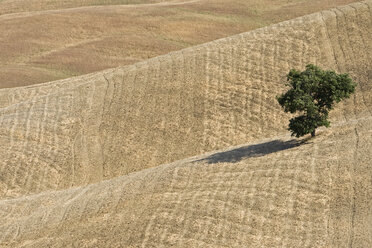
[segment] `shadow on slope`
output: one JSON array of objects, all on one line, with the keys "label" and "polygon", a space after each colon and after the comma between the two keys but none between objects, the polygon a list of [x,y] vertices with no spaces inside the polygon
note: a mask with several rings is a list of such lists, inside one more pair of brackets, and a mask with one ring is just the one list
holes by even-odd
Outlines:
[{"label": "shadow on slope", "polygon": [[208,164],[221,163],[223,162],[230,163],[238,162],[245,159],[252,157],[258,157],[284,150],[290,149],[301,145],[302,144],[306,143],[306,140],[297,140],[293,139],[288,141],[276,140],[258,144],[246,146],[231,150],[223,152],[216,153],[209,156],[203,159],[198,160],[194,162],[207,162]]}]

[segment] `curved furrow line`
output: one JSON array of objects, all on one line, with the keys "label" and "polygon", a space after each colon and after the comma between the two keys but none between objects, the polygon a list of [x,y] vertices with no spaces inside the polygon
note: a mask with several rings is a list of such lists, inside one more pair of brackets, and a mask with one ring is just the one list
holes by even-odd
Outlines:
[{"label": "curved furrow line", "polygon": [[[338,9],[334,9],[332,10],[334,13],[336,18],[338,38],[338,43],[342,52],[342,57],[345,61],[344,66],[345,66],[345,70],[349,70],[350,66],[349,61],[353,61],[352,60],[351,56],[353,56],[351,53],[350,46],[350,42],[348,45],[348,40],[345,39],[345,37],[347,30],[344,30],[344,23],[340,20],[343,16],[342,17],[342,12]],[[344,111],[343,112],[346,120],[349,121],[350,119],[354,119],[357,118],[357,114],[355,111],[355,103],[356,105],[355,98],[355,93],[354,95],[354,100],[352,110],[350,110],[351,106],[350,108],[346,107]],[[353,111],[354,117],[348,117],[348,114]],[[344,102],[344,106],[349,106],[345,104]],[[339,39],[342,37],[344,40]],[[345,35],[341,35],[341,34],[345,34]]]},{"label": "curved furrow line", "polygon": [[[192,190],[191,199],[185,206],[186,210],[188,207],[191,211],[182,211],[187,214],[183,214],[185,219],[183,223],[184,223],[180,234],[180,238],[177,243],[177,247],[178,246],[182,245],[182,239],[187,237],[186,235],[193,230],[193,218],[195,213],[199,208],[197,207],[198,203],[198,200],[203,191],[198,189],[194,190]],[[215,186],[215,190],[210,194],[212,194],[212,198],[209,204],[213,205],[214,201],[213,197],[214,198],[222,184],[222,180],[219,180]],[[222,175],[224,174],[224,170],[220,170],[216,173],[217,172],[213,171],[212,175]],[[194,172],[198,169],[195,165],[194,167]],[[204,185],[200,185],[201,187]],[[195,176],[196,172],[194,175]]]},{"label": "curved furrow line", "polygon": [[[203,151],[207,149],[209,143],[208,139],[209,135],[208,135],[206,127],[208,126],[210,121],[209,114],[213,106],[209,97],[211,95],[211,91],[213,91],[213,87],[211,86],[212,80],[211,82],[211,77],[213,80],[213,71],[211,68],[212,61],[211,63],[212,57],[211,52],[215,51],[213,44],[212,42],[210,46],[206,46],[205,59],[205,69],[204,69],[206,73],[205,78],[204,96],[205,95],[203,106],[204,104],[204,109],[203,128],[202,147]],[[185,65],[184,60],[184,56],[182,56],[183,60],[183,65]]]},{"label": "curved furrow line", "polygon": [[[263,219],[261,224],[260,227],[261,231],[257,234],[257,238],[256,243],[258,244],[262,243],[261,244],[265,242],[265,235],[264,231],[268,232],[272,231],[268,228],[265,228],[265,221],[270,220],[271,211],[275,209],[274,203],[275,195],[270,194],[272,189],[276,187],[280,180],[279,174],[282,168],[282,167],[279,163],[279,167],[278,165],[278,161],[279,161],[283,158],[279,155],[275,156],[271,156],[273,157],[270,159],[270,167],[276,169],[270,169],[265,173],[270,175],[268,177],[267,189],[268,188],[266,191],[262,191],[264,195],[262,196],[265,200],[266,205],[265,210],[266,208],[266,215],[264,212],[262,215]],[[273,173],[274,170],[276,172],[271,177],[270,173]],[[258,198],[256,193],[252,198]],[[256,191],[257,193],[261,193],[261,191]],[[248,222],[245,224],[248,225]]]},{"label": "curved furrow line", "polygon": [[[360,37],[360,42],[353,42],[353,46],[354,44],[356,49],[359,49],[358,54],[362,54],[360,55],[362,56],[357,59],[363,58],[363,62],[361,63],[366,67],[361,70],[364,70],[363,74],[367,73],[368,73],[368,69],[372,67],[372,63],[370,59],[372,55],[370,50],[372,49],[372,46],[367,44],[372,44],[372,42],[367,38],[369,37],[363,37],[366,35],[365,32],[361,31],[361,29],[354,26],[353,25],[353,30],[357,29],[358,34],[354,34],[353,37]],[[359,91],[360,94],[363,102],[363,104],[367,110],[370,116],[372,116],[372,110],[368,107],[369,105],[367,102],[363,85],[368,84],[368,75],[365,76],[363,75],[363,81],[358,83]],[[360,10],[353,5],[349,6],[354,9],[355,14],[353,19],[350,23],[354,22],[358,24],[358,26],[362,27],[366,25],[361,21],[365,20],[365,18],[361,18],[359,13],[364,10],[363,8]],[[372,19],[372,13],[369,8],[367,12],[369,13],[369,14],[371,21]],[[357,64],[356,67],[360,67]]]},{"label": "curved furrow line", "polygon": [[[225,182],[222,179],[218,180],[218,175],[222,175],[220,176],[226,175],[224,171],[219,168],[218,172],[212,170],[211,166],[208,166],[206,172],[206,182],[211,182],[210,185],[206,184],[204,188],[208,188],[208,186],[213,189],[209,194],[205,196],[208,199],[205,199],[205,206],[201,209],[206,209],[205,214],[207,215],[213,211],[214,210],[213,205],[220,200],[217,199],[217,194],[223,193],[222,192],[221,187],[225,188],[225,185],[229,182]],[[213,221],[208,221],[206,224],[205,228],[199,228],[198,233],[200,231],[201,236],[197,239],[202,241],[207,243],[210,241],[206,240],[206,236],[208,236],[208,232],[215,223],[211,222]],[[222,225],[222,223],[216,231],[216,235],[221,235],[222,229],[221,231]],[[197,209],[198,206],[193,207]],[[219,217],[223,218],[222,216]],[[200,198],[199,201],[201,200]]]},{"label": "curved furrow line", "polygon": [[[172,178],[171,179],[171,183],[167,191],[169,194],[165,193],[163,197],[159,196],[161,197],[161,204],[158,205],[155,211],[152,215],[149,222],[146,225],[143,242],[141,242],[141,247],[146,247],[150,239],[156,228],[156,224],[159,220],[168,210],[173,209],[175,211],[186,202],[182,199],[182,195],[180,194],[177,198],[175,206],[172,207],[174,208],[163,208],[162,205],[165,205],[169,203],[171,199],[170,197],[168,198],[167,196],[172,196],[172,191],[173,193],[176,182],[179,184],[180,178],[178,178],[183,175],[182,174],[180,175],[179,171],[177,168],[173,170]],[[188,173],[187,176],[186,184],[181,188],[185,191],[190,190],[190,186],[192,183],[192,173]],[[166,231],[166,229],[163,230],[163,235],[159,237],[155,237],[158,238],[164,238]],[[177,180],[176,181],[176,177],[178,177]]]},{"label": "curved furrow line", "polygon": [[[29,141],[31,138],[30,131],[30,126],[32,115],[34,114],[34,110],[36,103],[34,102],[33,101],[28,109],[25,119],[25,126],[24,128],[25,130],[23,146],[21,153],[26,154],[30,147]],[[24,175],[17,177],[18,183],[24,187],[25,186],[25,182],[30,174],[32,173],[32,167],[28,167],[30,168],[24,168]],[[38,152],[37,150],[35,153],[31,153],[29,158],[31,162],[34,162],[35,157]],[[13,180],[13,182],[12,186],[14,186],[14,181],[16,180]],[[17,176],[16,173],[15,176]],[[20,180],[24,179],[23,180],[23,181]]]},{"label": "curved furrow line", "polygon": [[[35,155],[35,162],[33,163],[39,164],[43,158],[42,159],[41,152],[40,152],[45,144],[45,142],[43,138],[43,136],[45,132],[45,127],[48,126],[49,120],[51,119],[47,118],[47,112],[49,105],[49,97],[44,97],[45,102],[42,102],[43,107],[42,108],[42,114],[40,119],[38,123],[38,130],[37,135],[36,142],[38,145],[38,151]],[[26,184],[26,188],[31,188],[32,181],[33,175],[35,172],[35,170],[33,170],[29,177],[28,183]],[[49,167],[44,167],[43,176],[43,178],[46,178],[48,169],[47,168]]]},{"label": "curved furrow line", "polygon": [[[297,181],[298,171],[300,169],[298,169],[289,174],[290,181],[291,183],[289,191],[288,196],[286,207],[287,214],[290,216],[294,214],[294,199],[298,189]],[[294,225],[294,221],[289,218],[285,225],[281,234],[281,237],[283,237],[283,241],[282,241],[284,246],[291,246],[290,242],[291,240],[291,229]],[[293,160],[288,164],[300,165],[298,161],[296,161],[297,156],[293,156]]]},{"label": "curved furrow line", "polygon": [[[362,36],[360,32],[355,32],[355,26],[350,27],[350,23],[354,23],[358,21],[355,20],[360,18],[356,18],[353,20],[348,20],[348,18],[352,17],[350,13],[354,12],[355,15],[355,8],[353,8],[351,4],[350,6],[346,7],[342,7],[338,8],[343,14],[342,15],[345,21],[345,25],[347,30],[346,34],[347,40],[347,45],[344,47],[350,47],[351,51],[350,55],[354,58],[348,61],[352,61],[355,63],[365,56],[366,54],[364,49],[361,49],[358,51],[355,50],[359,47],[364,47],[360,43],[358,38]],[[356,93],[360,93],[362,95],[361,99],[367,110],[369,110],[365,102],[364,96],[360,89],[361,89],[361,83],[358,83],[357,86],[360,90]],[[354,103],[355,113],[355,114],[357,118],[357,113],[361,112],[355,108],[361,104]],[[369,63],[367,58],[364,62],[358,64],[364,65]],[[352,70],[357,67],[359,66],[355,65],[350,65],[350,66]],[[356,101],[360,98],[355,94],[354,97],[354,101]],[[361,55],[357,57],[356,58],[356,54]]]},{"label": "curved furrow line", "polygon": [[[321,25],[320,29],[325,31],[323,35],[322,34],[322,39],[316,39],[317,43],[316,47],[324,47],[319,51],[318,55],[323,52],[332,51],[326,58],[321,61],[321,64],[334,64],[330,68],[334,69],[338,72],[344,71],[345,63],[344,57],[341,55],[342,51],[339,42],[333,38],[334,34],[337,33],[337,23],[335,18],[331,18],[336,14],[332,11],[323,11],[319,13],[321,21]],[[345,111],[344,102],[342,102],[339,104],[341,107],[342,113],[337,113],[337,119],[343,118],[346,123],[347,119]]]}]

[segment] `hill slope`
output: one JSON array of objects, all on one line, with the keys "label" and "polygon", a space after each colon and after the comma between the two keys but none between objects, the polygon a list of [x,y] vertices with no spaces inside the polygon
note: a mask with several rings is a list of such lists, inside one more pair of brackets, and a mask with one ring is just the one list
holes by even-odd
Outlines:
[{"label": "hill slope", "polygon": [[372,118],[349,121],[322,132],[320,136],[306,143],[299,143],[284,136],[261,143],[249,145],[185,160],[82,187],[0,201],[0,241],[1,247],[196,247],[370,247],[372,243],[372,198],[372,185],[370,179],[372,175],[371,153],[372,145]]},{"label": "hill slope", "polygon": [[2,176],[0,180],[0,196],[9,197],[51,189],[60,189],[95,182],[221,148],[275,135],[285,130],[288,116],[283,114],[274,97],[282,91],[284,76],[290,68],[302,68],[310,62],[343,72],[350,72],[353,78],[359,82],[355,98],[340,106],[334,114],[333,120],[357,118],[370,114],[371,98],[371,23],[370,0],[332,10],[314,14],[257,30],[176,52],[133,65],[66,80],[30,87],[1,90],[0,129],[0,165]]},{"label": "hill slope", "polygon": [[[86,247],[159,247],[164,246],[195,247],[290,247],[368,247],[372,245],[371,161],[372,139],[371,48],[372,0],[358,3],[302,17],[257,30],[172,53],[130,66],[105,71],[61,81],[21,88],[0,90],[0,221],[0,247],[60,247],[65,246]],[[284,133],[288,116],[284,115],[275,101],[275,96],[285,88],[281,82],[289,68],[301,69],[310,62],[342,72],[349,72],[358,83],[354,98],[338,106],[332,116],[334,127],[321,132],[320,136],[310,142],[299,143],[286,136],[275,137]],[[154,167],[160,164],[235,145],[254,141],[247,146]]]},{"label": "hill slope", "polygon": [[2,0],[0,4],[0,69],[0,88],[15,87],[40,83],[61,79],[134,63],[184,48],[240,33],[333,7],[358,1],[353,0],[223,0],[83,0]]}]

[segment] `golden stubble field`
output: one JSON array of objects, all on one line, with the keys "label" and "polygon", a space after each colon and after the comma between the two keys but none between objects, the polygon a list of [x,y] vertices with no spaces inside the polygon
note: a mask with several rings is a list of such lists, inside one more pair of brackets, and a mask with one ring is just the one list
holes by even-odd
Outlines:
[{"label": "golden stubble field", "polygon": [[[129,65],[48,83],[0,90],[0,247],[255,247],[372,247],[372,241],[372,84],[372,1],[368,0],[323,11],[177,51]],[[284,90],[283,79],[290,68],[303,69],[308,62],[349,74],[358,83],[355,96],[337,105],[331,116],[332,128],[319,130],[315,139],[292,139],[285,130],[289,116],[283,113],[274,97]]]},{"label": "golden stubble field", "polygon": [[355,0],[334,0],[330,1],[318,0],[311,1],[307,0],[250,0],[195,0],[184,1],[138,0],[112,0],[108,1],[96,0],[77,1],[33,0],[9,0],[0,2],[0,88],[28,85],[60,79],[129,64],[194,45],[250,30],[339,5],[355,2]]}]

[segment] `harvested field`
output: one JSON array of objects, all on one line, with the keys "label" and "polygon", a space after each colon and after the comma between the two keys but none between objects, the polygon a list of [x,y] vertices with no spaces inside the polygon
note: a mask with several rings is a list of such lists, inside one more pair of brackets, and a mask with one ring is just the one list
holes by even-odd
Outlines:
[{"label": "harvested field", "polygon": [[[368,247],[372,246],[372,93],[372,10],[372,1],[368,0],[301,17],[259,29],[174,52],[131,65],[39,85],[0,90],[0,235],[0,246],[7,247],[249,247]],[[349,72],[358,85],[354,97],[337,106],[332,115],[332,128],[321,130],[315,139],[293,140],[285,132],[288,116],[282,112],[274,97],[284,90],[285,73],[291,68],[303,69],[308,62],[341,72]]]},{"label": "harvested field", "polygon": [[[347,122],[324,132],[317,138],[301,145],[285,136],[259,143],[177,162],[87,186],[0,201],[0,217],[5,221],[0,226],[1,239],[6,247],[210,247],[368,247],[372,244],[371,219],[371,177],[370,151],[372,146],[371,117]],[[241,150],[245,150],[245,156],[241,156]]]},{"label": "harvested field", "polygon": [[42,83],[98,71],[109,68],[131,64],[177,50],[268,25],[321,10],[356,1],[357,0],[334,0],[330,1],[318,0],[252,0],[248,1],[244,0],[180,0],[176,1],[152,0],[66,0],[62,1],[52,0],[7,0],[0,2],[0,68],[0,88],[14,87]]}]

